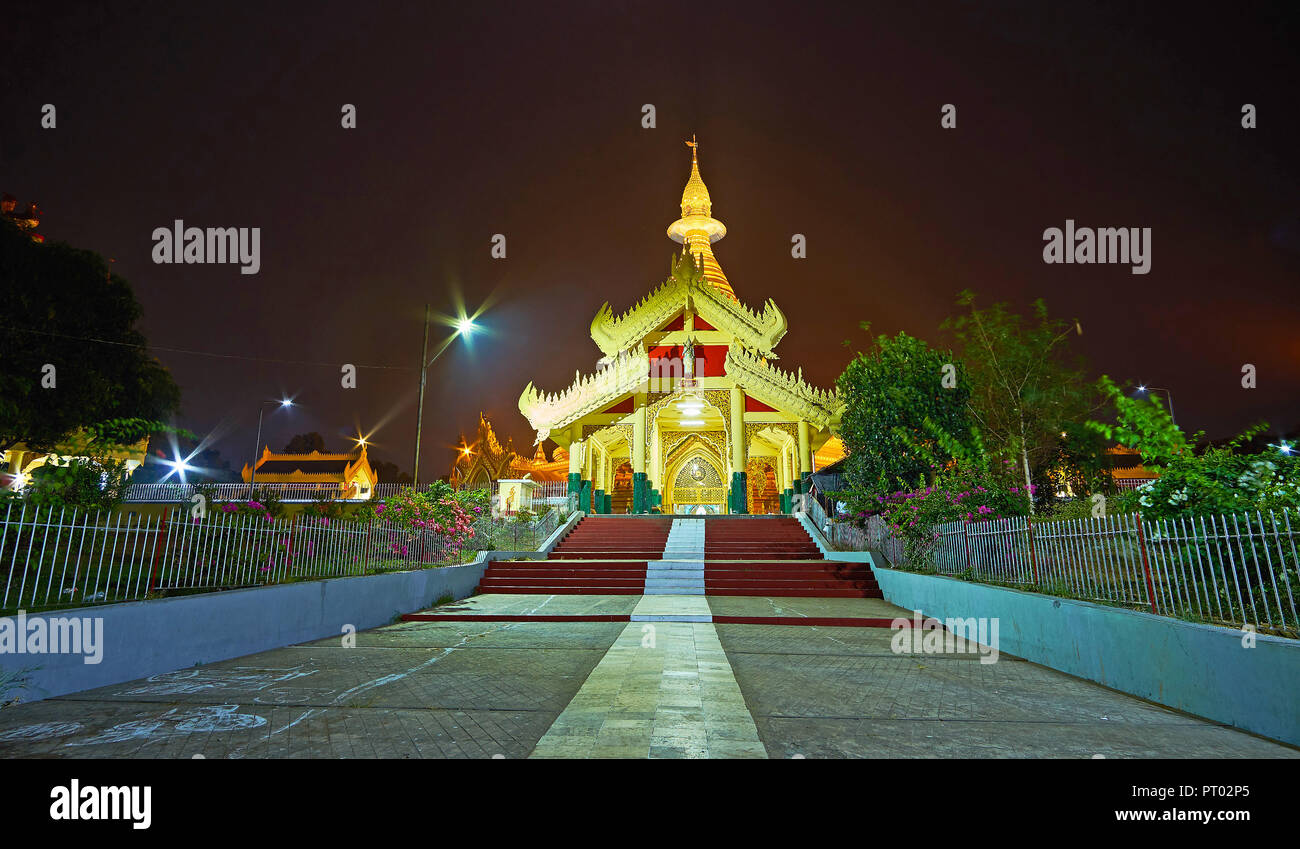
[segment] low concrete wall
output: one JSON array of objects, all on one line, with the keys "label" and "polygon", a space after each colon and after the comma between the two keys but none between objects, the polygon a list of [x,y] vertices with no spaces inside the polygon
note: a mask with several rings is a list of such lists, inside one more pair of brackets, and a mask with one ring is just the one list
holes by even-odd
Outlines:
[{"label": "low concrete wall", "polygon": [[458,600],[471,595],[485,572],[489,557],[480,556],[475,563],[370,576],[331,579],[93,607],[29,615],[26,620],[81,617],[102,618],[102,662],[87,665],[82,654],[0,654],[0,668],[11,670],[37,666],[24,689],[9,693],[31,701],[131,680],[211,662],[230,659],[306,641],[342,636],[345,624],[359,631],[391,623],[398,615],[426,608],[447,594]]},{"label": "low concrete wall", "polygon": [[1243,647],[1243,632],[1090,603],[941,577],[877,567],[873,571],[887,601],[934,618],[999,617],[1001,651],[1186,712],[1300,746],[1300,641],[1256,634],[1254,648]]},{"label": "low concrete wall", "polygon": [[859,562],[867,564],[873,568],[885,562],[868,551],[846,551],[834,549],[813,520],[806,512],[797,512],[793,514],[818,547],[825,559],[840,562]]}]

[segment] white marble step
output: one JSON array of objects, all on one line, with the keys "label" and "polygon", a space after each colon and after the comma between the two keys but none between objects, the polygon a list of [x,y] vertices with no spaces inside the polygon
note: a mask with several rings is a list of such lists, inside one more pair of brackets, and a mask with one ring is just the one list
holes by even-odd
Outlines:
[{"label": "white marble step", "polygon": [[699,559],[666,559],[648,562],[648,570],[655,571],[703,571],[704,567],[704,561]]},{"label": "white marble step", "polygon": [[698,595],[678,593],[649,594],[638,602],[631,615],[631,622],[712,622],[712,616],[708,601]]},{"label": "white marble step", "polygon": [[[704,523],[699,521],[675,519],[672,524],[662,560],[648,562],[644,590],[644,595],[666,595],[699,596],[705,595],[704,568]],[[676,620],[681,621],[700,621],[696,620]]]}]

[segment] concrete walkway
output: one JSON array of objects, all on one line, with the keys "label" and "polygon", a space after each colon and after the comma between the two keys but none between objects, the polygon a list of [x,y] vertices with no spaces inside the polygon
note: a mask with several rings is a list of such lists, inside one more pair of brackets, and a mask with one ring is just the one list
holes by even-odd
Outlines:
[{"label": "concrete walkway", "polygon": [[[437,609],[469,621],[408,621],[355,635],[355,645],[335,638],[0,710],[0,757],[449,757],[958,757],[1175,758],[1300,757],[1295,749],[1162,708],[1003,654],[995,663],[981,663],[978,653],[927,655],[895,654],[887,627],[717,623],[720,616],[871,620],[909,614],[878,600],[686,596],[484,595]],[[617,621],[558,621],[536,616],[606,616]],[[531,616],[529,621],[500,621],[502,615]]]},{"label": "concrete walkway", "polygon": [[767,755],[713,625],[704,623],[666,622],[628,625],[557,720],[539,742],[532,756],[547,758],[703,758],[718,757],[763,758]]}]

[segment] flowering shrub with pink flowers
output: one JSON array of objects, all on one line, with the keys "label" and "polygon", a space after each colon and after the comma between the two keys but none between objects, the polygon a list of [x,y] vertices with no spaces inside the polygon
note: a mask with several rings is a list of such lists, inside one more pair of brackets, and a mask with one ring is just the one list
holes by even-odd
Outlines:
[{"label": "flowering shrub with pink flowers", "polygon": [[896,535],[903,540],[908,562],[916,564],[926,563],[937,539],[936,525],[954,521],[982,521],[1024,515],[1029,512],[1024,483],[1011,482],[977,463],[957,461],[936,473],[931,484],[876,497],[877,507],[859,511],[855,518],[864,522],[869,515],[879,515]]},{"label": "flowering shrub with pink flowers", "polygon": [[398,532],[383,543],[387,550],[382,554],[392,558],[405,558],[415,553],[427,560],[436,554],[438,559],[456,560],[475,535],[474,522],[490,507],[486,491],[455,491],[447,482],[437,481],[422,491],[404,488],[383,501],[358,513],[358,520],[372,519]]}]

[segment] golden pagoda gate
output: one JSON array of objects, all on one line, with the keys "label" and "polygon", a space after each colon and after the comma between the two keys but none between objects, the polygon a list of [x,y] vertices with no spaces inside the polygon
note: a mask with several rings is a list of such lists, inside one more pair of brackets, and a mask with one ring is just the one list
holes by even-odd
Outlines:
[{"label": "golden pagoda gate", "polygon": [[617,500],[628,512],[703,513],[789,512],[813,467],[812,457],[837,431],[844,406],[836,393],[807,384],[799,370],[792,374],[773,365],[776,346],[787,331],[787,319],[771,299],[758,312],[739,302],[711,247],[727,234],[724,224],[712,217],[711,198],[699,172],[698,149],[693,140],[691,172],[681,198],[681,217],[668,226],[668,235],[684,247],[671,263],[669,278],[617,317],[606,302],[591,322],[590,335],[603,354],[601,369],[589,375],[577,374],[568,389],[543,394],[530,381],[519,398],[519,407],[541,441],[550,438],[568,451],[568,490],[585,512],[611,512]]}]

